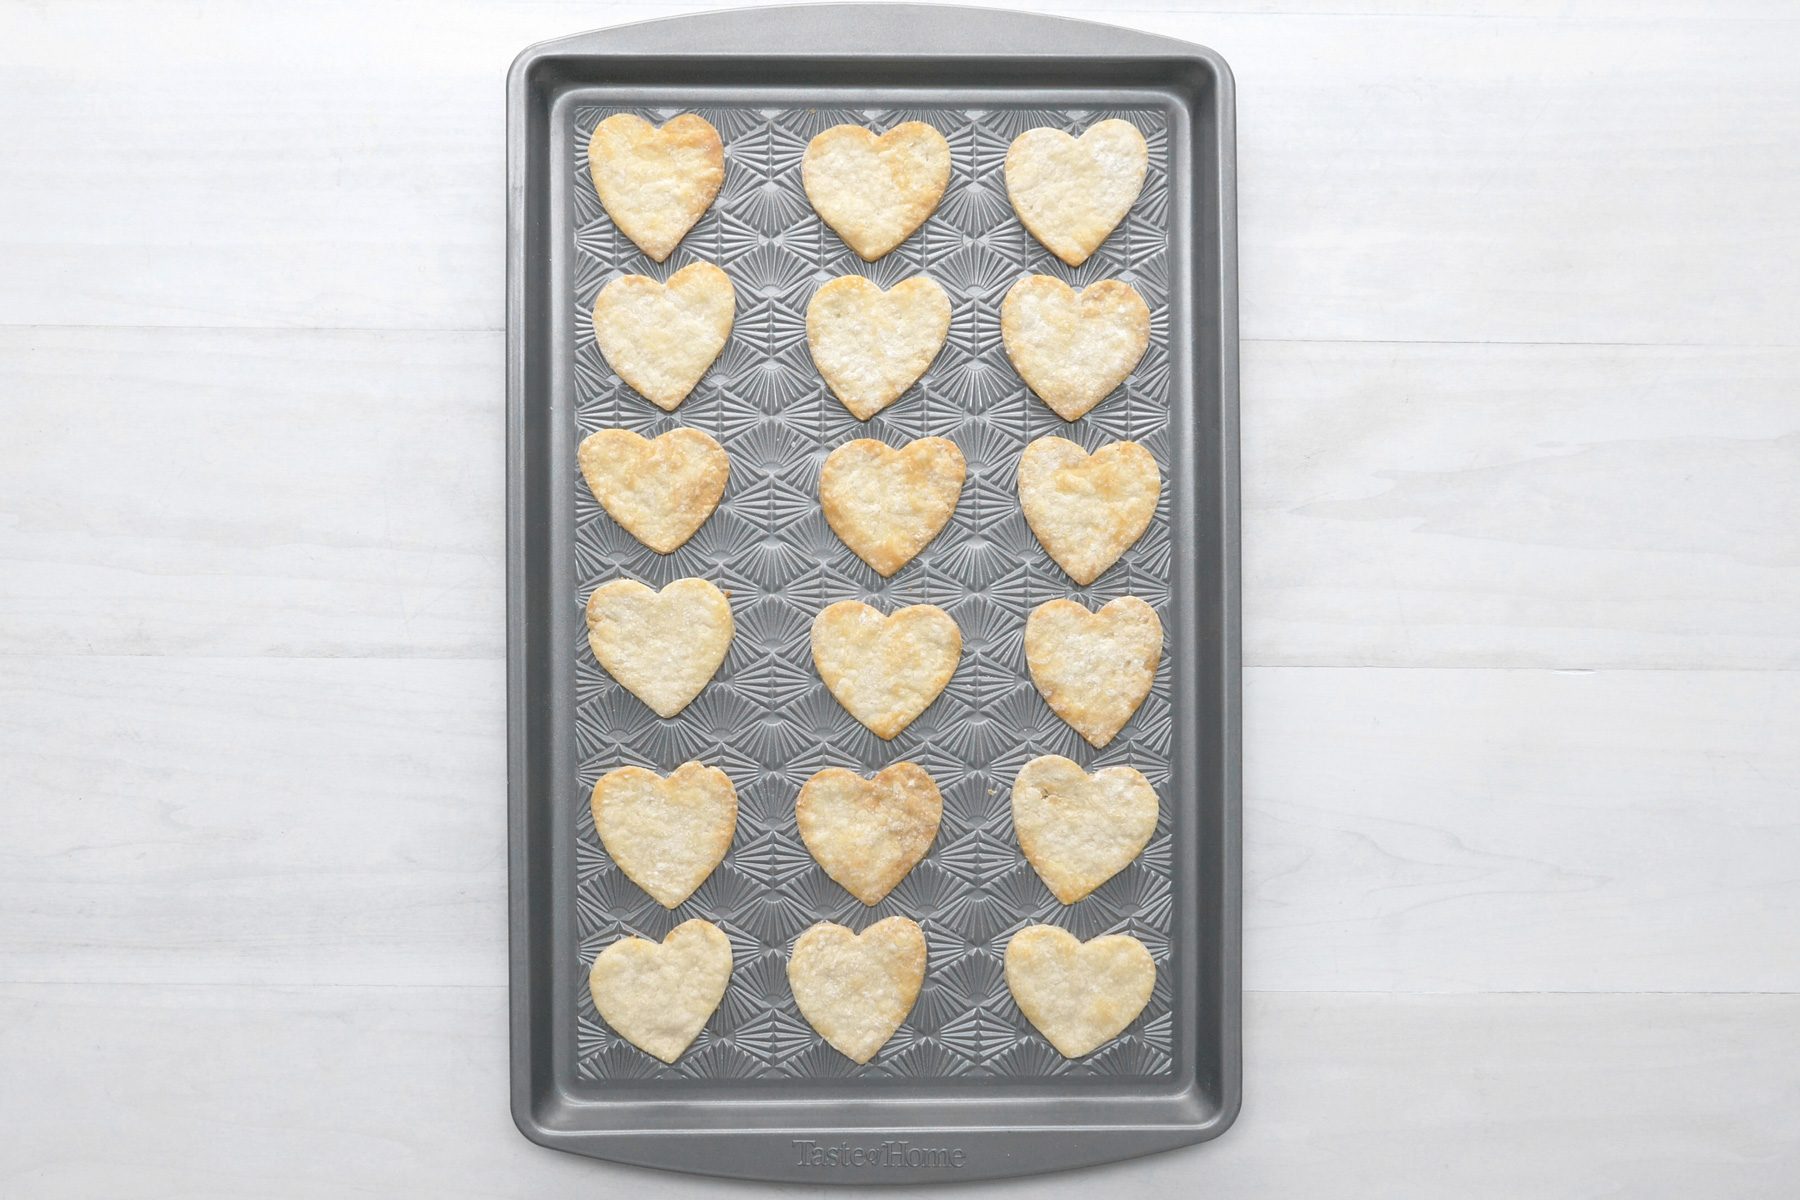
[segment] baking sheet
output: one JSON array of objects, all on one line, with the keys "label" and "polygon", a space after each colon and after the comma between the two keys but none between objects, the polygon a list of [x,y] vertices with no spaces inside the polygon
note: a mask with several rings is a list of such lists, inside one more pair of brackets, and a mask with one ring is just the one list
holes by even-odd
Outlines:
[{"label": "baking sheet", "polygon": [[[711,433],[731,455],[731,478],[721,506],[688,544],[665,556],[642,547],[574,480],[576,582],[567,610],[579,627],[588,593],[619,576],[658,586],[693,575],[727,590],[737,630],[723,667],[691,706],[665,721],[610,678],[578,636],[574,669],[579,799],[610,769],[633,763],[667,774],[689,759],[724,769],[739,793],[737,836],[724,862],[683,906],[667,911],[610,864],[584,802],[576,810],[578,1078],[686,1078],[1164,1076],[1171,1070],[1171,838],[1187,830],[1188,793],[1170,794],[1170,673],[1181,626],[1171,623],[1167,496],[1143,537],[1091,587],[1078,590],[1035,541],[1020,512],[1015,477],[1021,451],[1035,436],[1066,436],[1090,449],[1125,438],[1147,446],[1169,479],[1170,329],[1166,221],[1166,115],[1158,109],[773,108],[621,109],[579,107],[570,130],[574,262],[570,311],[577,436],[619,426],[650,437],[684,425]],[[1054,274],[1078,288],[1103,277],[1129,281],[1152,308],[1151,347],[1126,385],[1082,420],[1068,425],[1027,391],[999,342],[999,305],[1011,283],[1028,273]],[[1140,769],[1164,797],[1157,831],[1142,855],[1091,896],[1065,909],[1024,860],[1010,822],[1010,786],[1023,763],[1044,753]],[[1048,708],[1027,675],[1021,636],[1032,608],[1068,595],[1093,608],[1123,594],[1147,600],[1166,624],[1165,656],[1149,698],[1116,740],[1098,753]],[[940,208],[921,232],[875,263],[865,263],[813,214],[800,183],[800,154],[815,133],[844,122],[883,131],[909,119],[932,123],[951,144],[953,174]],[[1080,268],[1068,268],[1021,229],[999,175],[1011,139],[1040,125],[1079,131],[1109,116],[1130,120],[1147,135],[1150,164],[1142,197],[1100,251]],[[821,283],[854,272],[885,286],[924,273],[952,298],[948,343],[917,386],[869,422],[857,421],[824,385],[805,345],[805,308]],[[809,627],[820,608],[848,598],[888,611],[917,602],[942,606],[963,630],[964,651],[945,694],[890,743],[873,735],[832,698],[810,661]],[[869,774],[902,759],[923,765],[944,793],[944,818],[931,852],[885,900],[869,909],[828,878],[801,843],[793,815],[797,791],[817,771],[837,765]],[[664,414],[611,373],[592,338],[591,311],[600,288],[623,273],[667,276],[696,260],[723,267],[737,292],[738,316],[722,358],[674,413]],[[892,914],[918,920],[928,940],[928,971],[914,1012],[872,1062],[859,1067],[825,1044],[797,1011],[784,974],[793,939],[818,919],[860,928]],[[659,124],[686,110],[712,121],[726,143],[726,179],[717,202],[664,264],[653,264],[605,216],[587,174],[587,139],[596,123],[622,110]],[[860,436],[899,446],[921,436],[948,436],[964,453],[969,471],[953,521],[908,565],[884,581],[833,534],[821,511],[816,484],[827,453]],[[1124,1034],[1085,1059],[1066,1061],[1021,1016],[1001,976],[1005,944],[1020,927],[1056,923],[1085,939],[1118,931],[1142,940],[1160,967],[1149,1006]],[[721,1008],[678,1063],[666,1066],[612,1033],[594,1011],[584,972],[604,947],[633,932],[656,939],[695,915],[716,922],[732,941],[735,971]]]},{"label": "baking sheet", "polygon": [[[537,1141],[609,1157],[766,1178],[817,1178],[796,1143],[823,1145],[840,1130],[908,1129],[964,1151],[953,1169],[882,1155],[857,1178],[1021,1173],[1191,1141],[1223,1129],[1236,1105],[1235,299],[1223,285],[1228,191],[1205,186],[1225,160],[1220,140],[1206,163],[1202,101],[1229,93],[1196,94],[1176,63],[1027,63],[1033,86],[1008,85],[1017,58],[869,66],[804,55],[807,39],[967,52],[987,22],[1096,49],[1095,26],[974,10],[841,9],[833,6],[698,17],[590,35],[535,51],[544,108],[520,181],[520,121],[513,141],[517,209],[514,240],[512,648],[515,1116]],[[1000,346],[997,311],[1007,288],[1024,273],[1130,281],[1152,307],[1152,346],[1126,385],[1077,423],[1064,423],[1027,392]],[[1060,906],[1024,860],[1010,829],[1010,782],[1023,762],[1045,753],[1142,769],[1162,798],[1158,830],[1140,859],[1079,904]],[[594,834],[586,798],[600,773],[630,762],[665,772],[691,758],[726,770],[740,794],[738,833],[724,865],[673,914],[612,867]],[[1025,444],[1048,433],[1094,447],[1128,437],[1149,447],[1166,481],[1153,526],[1098,582],[1077,589],[1036,544],[1019,511],[1014,473]],[[1165,655],[1150,697],[1114,743],[1096,753],[1045,706],[1024,669],[1023,621],[1037,603],[1069,595],[1092,607],[1129,593],[1155,605],[1166,627]],[[721,672],[682,715],[662,721],[616,684],[587,652],[581,606],[594,586],[622,575],[656,586],[694,574],[729,591],[738,632]],[[932,122],[951,142],[954,175],[936,215],[897,251],[867,265],[815,217],[799,183],[800,156],[813,133],[845,121],[881,129],[911,118]],[[953,300],[950,340],[921,383],[869,423],[855,421],[818,378],[805,345],[804,306],[821,282],[852,272],[886,285],[929,273]],[[965,651],[946,693],[892,743],[879,740],[840,708],[812,669],[808,637],[815,612],[837,600],[943,606],[963,629]],[[1082,268],[1066,268],[1017,225],[1000,171],[1011,138],[1041,124],[1078,131],[1111,115],[1137,123],[1151,146],[1145,191],[1123,224]],[[944,792],[944,822],[931,852],[879,906],[866,908],[823,875],[794,830],[793,797],[811,773],[832,765],[871,771],[907,758],[926,767]],[[599,289],[621,272],[665,277],[693,260],[723,266],[738,292],[734,332],[719,362],[673,415],[654,408],[611,374],[594,345],[588,316]],[[928,434],[950,437],[968,457],[969,475],[952,525],[892,579],[882,580],[834,537],[818,509],[817,470],[830,449],[863,435],[897,445]],[[861,927],[894,913],[920,921],[929,942],[926,982],[909,1020],[873,1061],[859,1068],[826,1045],[795,1010],[784,975],[791,940],[817,919]],[[665,264],[653,264],[611,225],[586,178],[586,136],[601,118],[623,110],[660,122],[683,110],[704,114],[726,140],[726,180],[716,203]],[[1011,932],[1042,920],[1077,933],[1131,932],[1159,964],[1153,1000],[1123,1036],[1082,1060],[1064,1060],[1020,1017],[1000,974]],[[716,921],[732,940],[736,967],[724,1003],[686,1055],[668,1067],[618,1039],[594,1013],[585,978],[594,954],[629,932],[656,938],[693,915]],[[573,468],[574,444],[597,428],[624,427],[649,435],[686,424],[712,433],[732,458],[726,500],[690,542],[668,557],[646,550],[604,514]],[[739,61],[774,71],[646,58],[641,31],[696,25],[665,47],[704,45],[697,24],[749,51]]]}]

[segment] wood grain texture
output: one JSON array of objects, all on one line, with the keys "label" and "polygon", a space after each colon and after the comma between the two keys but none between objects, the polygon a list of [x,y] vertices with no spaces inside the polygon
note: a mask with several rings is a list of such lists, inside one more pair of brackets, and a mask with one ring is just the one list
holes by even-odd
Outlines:
[{"label": "wood grain texture", "polygon": [[[1269,343],[1244,347],[1245,660],[1277,665],[1791,668],[1800,664],[1800,404],[1800,350],[1672,347]],[[502,649],[501,349],[499,335],[347,331],[0,329],[0,390],[9,396],[10,436],[0,442],[0,653],[498,657]]]},{"label": "wood grain texture", "polygon": [[[1800,1134],[1790,1116],[1800,1099],[1800,998],[1789,996],[1510,996],[1422,997],[1251,993],[1246,998],[1247,1099],[1237,1126],[1219,1142],[1117,1166],[982,1186],[980,1195],[1024,1197],[1133,1196],[1157,1190],[1230,1196],[1509,1200],[1522,1196],[1780,1196],[1800,1166]],[[511,1128],[506,1111],[504,988],[91,987],[0,985],[0,1056],[16,1086],[0,1089],[0,1191],[41,1200],[116,1195],[187,1200],[337,1196],[586,1197],[626,1190],[640,1196],[771,1195],[776,1189],[593,1163],[531,1146]],[[894,1188],[882,1194],[935,1198],[942,1188]]]},{"label": "wood grain texture", "polygon": [[[1800,1168],[1800,526],[1800,272],[1800,12],[1778,0],[1144,0],[1001,0],[1205,42],[1238,75],[1244,419],[1247,1102],[1238,1126],[1218,1144],[1069,1176],[992,1185],[981,1194],[1430,1197],[1786,1195]],[[527,1145],[505,1117],[502,441],[503,71],[519,47],[592,25],[697,11],[737,1],[266,3],[0,3],[0,945],[0,1194],[39,1197],[696,1195],[771,1191],[591,1163]]]},{"label": "wood grain texture", "polygon": [[1357,991],[1800,990],[1800,745],[1800,675],[1790,672],[1590,672],[1262,669],[1246,678],[1245,963],[1247,988]]},{"label": "wood grain texture", "polygon": [[503,643],[503,444],[501,338],[497,334],[0,328],[0,393],[6,396],[6,431],[0,449],[0,653],[499,656]]},{"label": "wood grain texture", "polygon": [[1586,668],[1721,667],[1792,670],[1800,660],[1800,350],[1667,347],[1279,343],[1246,346],[1243,375],[1245,656],[1253,663]]},{"label": "wood grain texture", "polygon": [[[1314,16],[1181,5],[1067,9],[1213,45],[1234,65],[1244,98],[1240,120],[1243,335],[1255,338],[1658,342],[1793,345],[1800,275],[1788,269],[1800,245],[1800,97],[1789,66],[1800,47],[1800,18],[1715,21],[1700,11],[1627,20],[1585,17],[1564,5],[1543,18],[1475,20],[1343,11]],[[0,229],[34,231],[10,240],[0,286],[0,323],[498,328],[502,322],[501,77],[517,47],[600,20],[617,23],[715,5],[616,3],[602,14],[579,6],[410,3],[234,6],[190,0],[142,5],[8,6],[0,20],[0,103],[23,135],[0,142],[0,175],[35,185],[0,190]]]},{"label": "wood grain texture", "polygon": [[0,762],[6,763],[6,838],[0,849],[0,978],[123,984],[152,981],[302,984],[499,983],[505,978],[505,877],[504,678],[498,662],[186,658],[150,657],[0,660]]},{"label": "wood grain texture", "polygon": [[[1800,989],[1800,818],[1791,801],[1800,791],[1800,675],[1788,672],[1614,672],[1252,669],[1246,687],[1246,978],[1252,988],[1298,990],[1755,991]],[[0,981],[213,983],[500,984],[505,972],[502,685],[499,663],[442,661],[0,657],[0,756],[22,788],[0,856]]]}]

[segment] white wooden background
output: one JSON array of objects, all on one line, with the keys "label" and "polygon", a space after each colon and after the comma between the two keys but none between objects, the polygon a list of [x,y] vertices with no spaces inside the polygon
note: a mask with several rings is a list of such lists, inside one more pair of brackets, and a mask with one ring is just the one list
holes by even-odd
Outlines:
[{"label": "white wooden background", "polygon": [[[1217,1144],[1072,1176],[992,1188],[995,1194],[1248,1197],[1792,1196],[1800,1164],[1800,5],[1662,0],[1180,0],[1115,8],[1094,0],[1055,7],[1211,44],[1235,66],[1240,88],[1246,665],[1246,1108]],[[702,1184],[541,1151],[512,1130],[505,1099],[502,662],[502,73],[516,49],[543,37],[710,4],[0,2],[0,1193],[8,1197],[682,1196]]]}]

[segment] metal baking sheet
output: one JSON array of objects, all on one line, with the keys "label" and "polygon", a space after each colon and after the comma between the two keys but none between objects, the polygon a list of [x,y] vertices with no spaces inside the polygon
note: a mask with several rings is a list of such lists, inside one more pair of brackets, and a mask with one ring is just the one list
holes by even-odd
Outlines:
[{"label": "metal baking sheet", "polygon": [[[515,62],[509,90],[509,553],[513,1110],[522,1131],[544,1145],[622,1161],[751,1178],[882,1182],[1014,1175],[1115,1159],[1216,1136],[1238,1105],[1238,677],[1234,213],[1230,73],[1203,48],[1097,25],[986,10],[895,5],[746,10],[600,31],[533,47]],[[1064,423],[1027,392],[1000,348],[997,311],[1007,288],[1024,273],[1130,281],[1152,306],[1152,345],[1130,381],[1079,422]],[[1142,769],[1163,801],[1157,833],[1137,862],[1075,906],[1059,905],[1022,858],[1010,828],[1010,782],[1023,762],[1043,753]],[[726,769],[740,793],[739,828],[724,865],[675,913],[660,908],[611,865],[594,834],[586,798],[599,774],[628,762],[666,771],[691,758]],[[1019,513],[1013,472],[1026,442],[1051,433],[1094,446],[1127,437],[1149,447],[1166,479],[1151,530],[1093,586],[1076,588],[1039,548]],[[1030,608],[1061,595],[1097,605],[1127,593],[1150,601],[1166,625],[1165,659],[1149,699],[1116,741],[1097,753],[1049,711],[1028,680],[1020,639]],[[946,288],[954,309],[949,343],[919,384],[869,423],[855,421],[821,383],[804,344],[804,307],[820,282],[852,272],[889,284],[925,272]],[[623,575],[656,586],[695,574],[729,591],[738,633],[715,681],[676,719],[657,719],[591,659],[581,609],[593,586]],[[814,133],[844,121],[882,129],[912,118],[935,124],[952,145],[953,177],[936,215],[894,253],[865,264],[813,215],[799,182],[800,155]],[[812,670],[807,638],[813,614],[847,597],[891,609],[922,601],[946,608],[964,631],[965,653],[945,694],[893,742],[882,742],[842,711]],[[826,765],[871,771],[906,758],[926,766],[945,793],[944,822],[931,853],[884,902],[868,910],[824,876],[800,842],[792,817],[798,787]],[[1137,123],[1151,146],[1147,185],[1132,213],[1082,268],[1066,268],[1018,226],[1000,171],[1011,138],[1041,124],[1078,131],[1114,115]],[[820,918],[860,927],[895,913],[920,921],[930,946],[926,982],[909,1020],[872,1062],[858,1068],[824,1044],[796,1011],[783,973],[793,938]],[[970,474],[952,524],[912,563],[884,581],[834,538],[817,505],[816,479],[826,453],[860,435],[898,445],[927,434],[951,437],[967,456]],[[693,260],[722,265],[739,295],[727,350],[677,412],[665,415],[617,380],[595,349],[588,315],[600,287],[623,272],[664,278]],[[685,110],[705,115],[726,140],[726,180],[717,201],[665,264],[652,264],[604,216],[586,174],[586,138],[601,118],[625,110],[659,122]],[[1017,1013],[1000,972],[1010,934],[1042,920],[1079,935],[1129,931],[1150,948],[1159,972],[1149,1008],[1121,1037],[1082,1060],[1063,1060]],[[693,915],[715,921],[733,941],[734,973],[723,1004],[689,1052],[668,1067],[617,1038],[594,1013],[585,973],[600,949],[631,932],[657,938]],[[720,508],[688,544],[667,557],[646,550],[604,515],[574,469],[574,445],[595,428],[626,427],[651,436],[680,425],[709,431],[731,455],[732,480]]]}]

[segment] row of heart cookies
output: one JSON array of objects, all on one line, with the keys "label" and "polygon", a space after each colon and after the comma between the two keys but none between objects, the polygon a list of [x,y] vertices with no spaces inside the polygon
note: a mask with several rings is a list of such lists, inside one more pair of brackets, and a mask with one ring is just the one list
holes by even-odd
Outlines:
[{"label": "row of heart cookies", "polygon": [[[1023,641],[1030,677],[1052,711],[1097,749],[1107,745],[1133,716],[1150,691],[1161,656],[1164,628],[1151,605],[1128,595],[1091,611],[1076,601],[1058,598],[1037,606],[1027,618]],[[585,608],[588,639],[593,656],[615,679],[661,717],[673,718],[704,689],[724,660],[735,630],[727,595],[708,580],[691,577],[670,582],[658,592],[635,580],[615,579],[594,589]],[[952,678],[962,652],[962,633],[954,618],[934,604],[910,605],[887,615],[860,601],[844,600],[821,609],[811,625],[810,644],[815,669],[842,707],[880,738],[891,741],[934,702]]]},{"label": "row of heart cookies", "polygon": [[[1074,760],[1046,754],[1026,763],[1015,778],[1011,798],[1012,825],[1026,859],[1061,904],[1075,904],[1134,861],[1151,839],[1160,803],[1151,783],[1133,767],[1115,764],[1088,775]],[[590,801],[596,832],[613,863],[664,908],[674,909],[687,900],[725,859],[737,828],[737,794],[729,777],[720,769],[688,761],[665,778],[646,768],[630,765],[609,771],[596,782]],[[803,843],[828,876],[865,905],[877,905],[926,856],[938,833],[943,809],[942,795],[930,773],[916,763],[900,761],[867,778],[845,768],[826,768],[803,784],[795,800],[795,822]]]},{"label": "row of heart cookies", "polygon": [[[1135,442],[1110,442],[1091,454],[1070,440],[1047,435],[1032,442],[1022,453],[1016,475],[1021,505],[1029,527],[1053,560],[1079,585],[1091,584],[1142,536],[1152,519],[1161,490],[1161,474],[1150,452]],[[832,450],[820,472],[819,495],[828,524],[846,546],[883,577],[890,577],[922,551],[941,531],[955,512],[966,477],[966,461],[950,439],[926,436],[897,449],[875,439],[858,439]],[[717,508],[729,480],[730,458],[716,440],[701,430],[679,427],[650,440],[623,428],[598,431],[583,439],[578,449],[578,463],[590,491],[608,514],[647,548],[667,555],[686,543]]]},{"label": "row of heart cookies", "polygon": [[[1149,306],[1130,284],[1108,278],[1078,291],[1051,275],[1025,275],[1010,288],[1001,305],[1001,341],[1015,369],[1031,390],[1065,421],[1077,421],[1128,378],[1148,348],[1151,325]],[[850,413],[865,422],[896,401],[929,368],[948,339],[951,305],[942,287],[925,274],[902,280],[885,291],[864,276],[846,275],[825,283],[811,296],[806,313],[807,345],[819,374]],[[626,384],[665,411],[673,411],[687,397],[725,347],[735,321],[735,290],[726,272],[709,263],[691,263],[662,283],[643,275],[619,275],[600,291],[592,315],[595,340],[606,362]]]},{"label": "row of heart cookies", "polygon": [[[827,129],[810,140],[801,161],[802,184],[815,211],[864,261],[875,261],[902,243],[934,213],[951,177],[952,157],[947,139],[926,121],[907,121],[879,135],[861,126],[844,124]],[[1055,128],[1036,128],[1020,134],[1009,147],[1003,170],[1009,197],[1023,227],[1065,263],[1078,267],[1100,246],[1139,198],[1148,167],[1148,148],[1142,133],[1130,122],[1114,118],[1094,123],[1078,138]],[[663,262],[716,198],[725,177],[725,149],[715,126],[691,112],[675,117],[659,128],[632,114],[615,114],[597,124],[588,146],[589,173],[599,199],[614,223],[655,262]]]},{"label": "row of heart cookies", "polygon": [[[860,935],[836,923],[820,922],[798,935],[786,966],[789,985],[799,1011],[830,1045],[858,1064],[867,1063],[903,1024],[918,997],[927,967],[927,941],[919,924],[897,915],[868,926]],[[1004,954],[1004,978],[1021,1013],[1065,1058],[1080,1058],[1121,1034],[1146,1007],[1155,985],[1155,961],[1141,942],[1127,934],[1104,934],[1085,943],[1061,928],[1043,924],[1024,927],[1010,938]],[[723,998],[734,966],[730,940],[714,923],[695,918],[676,927],[659,943],[633,935],[612,943],[596,957],[588,977],[597,1012],[622,1038],[666,1063],[674,1063],[698,1035]]]}]

